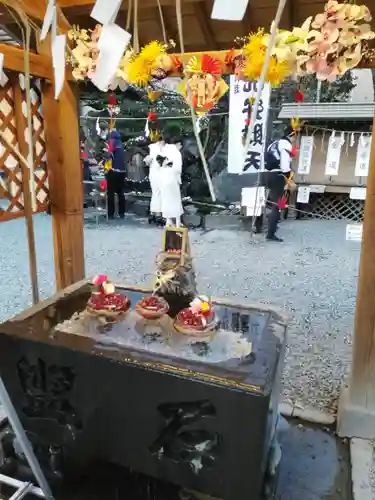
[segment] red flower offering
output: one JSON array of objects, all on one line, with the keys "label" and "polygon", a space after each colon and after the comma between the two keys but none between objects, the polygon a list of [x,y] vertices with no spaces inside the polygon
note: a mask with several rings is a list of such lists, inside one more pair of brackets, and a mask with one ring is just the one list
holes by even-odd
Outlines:
[{"label": "red flower offering", "polygon": [[87,304],[87,310],[88,312],[97,316],[103,316],[109,318],[115,318],[128,312],[130,308],[130,301],[128,297],[117,292],[116,292],[114,284],[110,283],[106,275],[96,275],[92,282],[95,288]]},{"label": "red flower offering", "polygon": [[169,309],[168,303],[161,297],[154,295],[142,298],[135,306],[135,311],[141,316],[146,319],[157,319],[164,315],[168,313]]},{"label": "red flower offering", "polygon": [[174,322],[174,326],[177,331],[184,334],[194,336],[204,336],[209,334],[214,331],[216,326],[214,314],[212,310],[208,312],[199,312],[191,308],[187,308],[182,310],[177,316]]}]

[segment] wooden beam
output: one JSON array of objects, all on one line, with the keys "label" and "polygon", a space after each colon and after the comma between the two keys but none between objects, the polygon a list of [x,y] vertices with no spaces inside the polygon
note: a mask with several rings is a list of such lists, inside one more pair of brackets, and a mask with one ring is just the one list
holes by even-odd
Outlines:
[{"label": "wooden beam", "polygon": [[[40,21],[44,19],[47,7],[47,3],[46,0],[17,0],[17,2],[22,8],[25,13],[30,17]],[[65,31],[69,29],[70,25],[68,21],[59,8],[57,10],[57,22],[59,29]]]},{"label": "wooden beam", "polygon": [[[63,8],[71,8],[81,6],[93,6],[96,0],[57,0],[57,5]],[[155,7],[156,0],[140,0],[138,4],[140,9],[145,8]],[[160,0],[161,6],[175,6],[175,0]],[[203,0],[184,0],[184,3],[195,3],[205,1]],[[122,9],[127,9],[128,2],[125,0],[123,0]]]},{"label": "wooden beam", "polygon": [[[24,50],[21,48],[6,44],[0,44],[0,53],[4,54],[4,68],[23,73],[24,71]],[[35,76],[42,78],[53,79],[53,73],[52,62],[51,58],[33,53],[29,53],[30,67],[30,73]]]},{"label": "wooden beam", "polygon": [[[30,71],[31,75],[44,79],[53,80],[54,76],[51,57],[41,54],[36,54],[30,51],[29,55],[30,65]],[[10,70],[22,73],[24,72],[24,52],[22,48],[6,44],[0,44],[0,53],[4,54],[4,68]],[[67,71],[66,78],[69,81],[74,81],[70,71]]]},{"label": "wooden beam", "polygon": [[[367,178],[367,183],[362,242],[354,328],[353,354],[350,377],[348,387],[344,389],[340,401],[338,417],[338,434],[343,437],[353,437],[371,439],[375,439],[375,306],[375,262],[374,258],[375,238],[375,140],[372,140],[369,174]],[[372,129],[375,132],[375,117]]]},{"label": "wooden beam", "polygon": [[204,4],[200,3],[201,4],[194,4],[193,9],[194,7],[194,13],[204,37],[207,42],[207,46],[215,50],[219,48],[215,36],[214,31],[210,22],[210,15],[208,14]]}]

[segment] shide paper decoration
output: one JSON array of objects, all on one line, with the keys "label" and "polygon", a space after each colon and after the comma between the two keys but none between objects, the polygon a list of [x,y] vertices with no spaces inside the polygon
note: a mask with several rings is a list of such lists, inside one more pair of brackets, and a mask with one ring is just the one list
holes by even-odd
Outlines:
[{"label": "shide paper decoration", "polygon": [[220,20],[237,21],[241,21],[245,14],[249,1],[250,0],[215,0],[214,3],[211,16],[212,19]]},{"label": "shide paper decoration", "polygon": [[99,55],[97,61],[95,72],[92,77],[92,81],[101,91],[107,91],[112,83],[126,48],[130,42],[131,36],[129,33],[115,24],[108,24],[103,26],[100,37],[98,41],[98,45]]},{"label": "shide paper decoration", "polygon": [[40,40],[43,41],[47,36],[49,31],[51,30],[51,46],[52,62],[54,73],[54,77],[55,99],[58,99],[63,87],[65,79],[65,66],[66,54],[65,56],[67,39],[66,34],[57,35],[57,13],[55,0],[49,0],[40,35]]},{"label": "shide paper decoration", "polygon": [[371,136],[365,136],[361,134],[358,142],[357,153],[355,168],[355,176],[364,177],[368,176],[369,168],[370,155],[371,145]]},{"label": "shide paper decoration", "polygon": [[115,22],[118,13],[122,3],[122,0],[97,0],[91,13],[91,17],[103,25],[107,24],[111,24]]},{"label": "shide paper decoration", "polygon": [[325,171],[325,175],[329,176],[333,176],[338,175],[340,162],[340,159],[342,147],[345,143],[344,132],[337,136],[334,130],[331,135],[329,140],[326,161]]}]

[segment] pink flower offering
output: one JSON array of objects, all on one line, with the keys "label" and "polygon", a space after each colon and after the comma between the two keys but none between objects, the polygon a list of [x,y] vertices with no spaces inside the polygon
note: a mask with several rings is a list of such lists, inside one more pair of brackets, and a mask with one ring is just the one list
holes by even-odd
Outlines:
[{"label": "pink flower offering", "polygon": [[93,278],[92,282],[94,286],[100,286],[104,284],[104,283],[108,281],[108,279],[106,275],[97,275]]}]

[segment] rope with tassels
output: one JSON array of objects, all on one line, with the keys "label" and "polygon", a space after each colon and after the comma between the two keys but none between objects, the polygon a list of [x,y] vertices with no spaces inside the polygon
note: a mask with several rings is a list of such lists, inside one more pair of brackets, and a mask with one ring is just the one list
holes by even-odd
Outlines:
[{"label": "rope with tassels", "polygon": [[[202,163],[207,181],[212,201],[214,202],[216,201],[216,197],[211,177],[209,171],[207,161],[206,161],[204,149],[201,141],[197,127],[196,120],[196,116],[195,111],[192,105],[191,92],[188,84],[187,87],[187,92],[188,102],[190,110],[191,115],[194,134],[196,139],[199,153]],[[183,29],[182,22],[182,13],[181,0],[176,0],[176,12],[178,31],[181,54],[182,61],[184,70],[184,75],[187,81],[186,64],[187,64],[184,47]]]}]

